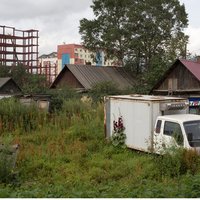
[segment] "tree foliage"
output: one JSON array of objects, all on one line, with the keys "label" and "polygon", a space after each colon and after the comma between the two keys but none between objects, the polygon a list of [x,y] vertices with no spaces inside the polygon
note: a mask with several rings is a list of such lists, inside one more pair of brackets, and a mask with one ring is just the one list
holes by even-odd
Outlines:
[{"label": "tree foliage", "polygon": [[94,102],[99,102],[97,101],[103,102],[103,100],[104,96],[109,95],[115,95],[122,94],[122,90],[121,92],[117,85],[112,82],[108,81],[104,81],[106,82],[99,83],[94,85],[93,86],[89,92],[89,96],[91,97]]},{"label": "tree foliage", "polygon": [[23,65],[12,66],[6,66],[0,65],[0,77],[12,77],[15,82],[17,83],[24,93],[32,93],[30,94],[37,93],[42,93],[46,91],[47,90],[46,83],[46,79],[43,75],[33,74],[28,73],[26,69]]},{"label": "tree foliage", "polygon": [[91,20],[85,18],[80,21],[80,27],[79,31],[82,37],[82,40],[85,47],[93,51],[97,51],[99,49],[103,49],[106,53],[107,58],[116,58],[122,65],[127,67],[137,74],[142,73],[150,72],[156,68],[153,66],[159,66],[162,73],[162,67],[166,68],[166,66],[176,58],[184,55],[185,51],[185,46],[187,42],[188,38],[183,31],[187,26],[188,22],[187,16],[184,5],[181,5],[178,0],[93,0],[93,5],[90,6],[93,10],[95,18]]}]

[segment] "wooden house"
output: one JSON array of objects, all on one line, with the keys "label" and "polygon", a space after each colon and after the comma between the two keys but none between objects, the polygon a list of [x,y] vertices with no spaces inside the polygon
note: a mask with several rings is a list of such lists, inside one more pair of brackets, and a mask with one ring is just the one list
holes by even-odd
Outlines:
[{"label": "wooden house", "polygon": [[13,79],[9,77],[5,77],[7,78],[0,78],[0,98],[12,96],[16,95],[20,95],[22,92],[22,90],[21,89]]},{"label": "wooden house", "polygon": [[195,113],[200,114],[200,62],[188,61],[190,60],[177,59],[174,63],[166,72],[162,77],[155,85],[152,89],[150,93],[150,94],[159,95],[167,95],[184,97],[189,99],[190,111],[190,113]]},{"label": "wooden house", "polygon": [[123,67],[115,67],[111,66],[107,67],[100,67],[88,65],[77,65],[67,64],[62,70],[50,87],[51,88],[57,88],[66,86],[83,91],[85,90],[85,91],[89,90],[96,84],[103,82],[112,82],[118,86],[120,90],[121,89],[131,88],[133,86],[134,80],[133,82],[133,77],[128,74],[124,69]]}]

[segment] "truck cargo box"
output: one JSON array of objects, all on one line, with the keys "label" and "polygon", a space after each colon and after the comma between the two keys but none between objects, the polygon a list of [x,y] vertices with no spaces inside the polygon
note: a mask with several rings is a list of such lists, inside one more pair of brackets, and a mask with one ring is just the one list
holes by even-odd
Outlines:
[{"label": "truck cargo box", "polygon": [[124,132],[126,135],[126,141],[125,143],[127,147],[142,151],[149,152],[153,150],[153,137],[154,125],[156,120],[158,116],[166,115],[179,114],[184,114],[188,113],[188,100],[183,98],[173,97],[157,96],[143,95],[139,95],[133,94],[135,95],[128,95],[108,96],[104,98],[105,102],[105,111],[104,115],[105,119],[104,118],[105,132],[106,138],[111,138],[113,133],[113,122],[118,120],[120,116],[122,117],[125,129]]}]

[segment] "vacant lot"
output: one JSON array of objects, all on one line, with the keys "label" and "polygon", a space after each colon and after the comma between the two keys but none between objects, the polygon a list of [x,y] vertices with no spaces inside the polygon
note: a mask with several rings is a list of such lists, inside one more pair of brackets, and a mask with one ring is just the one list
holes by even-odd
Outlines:
[{"label": "vacant lot", "polygon": [[1,129],[1,142],[8,144],[20,144],[20,150],[17,159],[16,168],[9,173],[3,169],[0,170],[1,175],[8,175],[7,181],[1,181],[0,193],[0,197],[8,197],[12,198],[21,197],[47,197],[99,197],[103,198],[118,197],[200,197],[200,183],[199,158],[194,156],[191,152],[183,154],[177,152],[172,156],[168,155],[163,157],[143,153],[114,146],[104,138],[103,113],[103,104],[98,104],[84,103],[78,100],[73,100],[65,101],[61,110],[50,114],[40,112],[34,108],[25,108],[20,105],[14,100],[10,101],[0,102],[1,119],[0,123]]}]

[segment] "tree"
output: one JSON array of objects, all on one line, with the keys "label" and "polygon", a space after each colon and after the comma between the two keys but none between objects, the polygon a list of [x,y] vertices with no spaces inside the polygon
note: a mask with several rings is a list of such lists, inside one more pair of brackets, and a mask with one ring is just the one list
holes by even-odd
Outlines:
[{"label": "tree", "polygon": [[89,91],[89,95],[93,100],[94,102],[98,102],[98,101],[102,102],[103,101],[103,97],[107,95],[115,95],[120,94],[122,93],[118,87],[117,85],[112,82],[108,81],[106,81],[104,82],[98,83],[92,86],[91,90]]},{"label": "tree", "polygon": [[22,87],[24,93],[28,93],[32,94],[39,93],[46,93],[46,92],[48,89],[46,82],[46,77],[44,75],[34,74],[29,74],[28,72],[28,78],[26,83],[25,81]]},{"label": "tree", "polygon": [[[151,70],[153,64],[155,64],[155,60],[160,60],[162,64],[165,59],[169,62],[184,54],[185,46],[187,42],[188,38],[183,32],[184,28],[186,28],[188,21],[184,5],[180,5],[179,0],[93,0],[92,8],[96,19],[90,20],[84,18],[80,22],[80,28],[79,30],[85,47],[93,51],[97,51],[99,49],[103,49],[106,53],[108,58],[116,58],[120,61],[122,65],[131,68],[131,70],[137,73],[145,72]],[[155,57],[159,57],[162,59],[155,59]]]},{"label": "tree", "polygon": [[128,1],[131,2],[131,0],[120,0],[116,1],[112,0],[94,0],[92,6],[94,14],[97,17],[93,20],[88,20],[84,18],[80,22],[80,33],[82,36],[83,44],[89,49],[93,51],[97,51],[99,49],[103,49],[107,54],[107,58],[116,58],[123,64],[124,57],[128,54],[127,49],[128,51],[129,36],[126,35],[131,32],[126,29],[128,22],[128,12],[129,8],[127,7]]},{"label": "tree", "polygon": [[27,81],[29,75],[26,71],[25,67],[22,66],[24,65],[18,64],[20,65],[12,66],[8,66],[0,65],[0,77],[12,77],[15,82],[20,86],[18,87],[23,87],[24,84],[28,82]]},{"label": "tree", "polygon": [[46,79],[44,75],[32,74],[28,73],[26,69],[22,64],[15,66],[4,66],[0,65],[0,77],[12,77],[15,82],[17,83],[24,93],[32,93],[30,94],[37,93],[44,93],[47,89],[46,83]]}]

